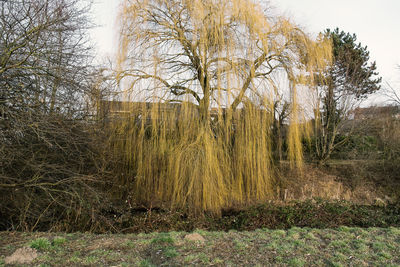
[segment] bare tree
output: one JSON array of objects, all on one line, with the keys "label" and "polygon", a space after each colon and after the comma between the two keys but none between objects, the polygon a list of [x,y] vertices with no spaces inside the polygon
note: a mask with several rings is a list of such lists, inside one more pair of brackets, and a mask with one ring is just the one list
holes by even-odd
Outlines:
[{"label": "bare tree", "polygon": [[[400,94],[399,89],[396,89],[391,83],[387,82],[386,81],[386,85],[383,91],[383,93],[387,98],[388,96],[388,101],[393,104],[398,105],[400,106]],[[400,65],[398,65],[398,69],[400,70]]]},{"label": "bare tree", "polygon": [[90,3],[85,1],[71,0],[12,0],[0,2],[0,197],[0,229],[43,230],[63,225],[59,222],[75,219],[90,222],[89,210],[93,211],[98,196],[92,185],[96,181],[98,152],[92,138],[92,134],[84,123],[73,119],[81,115],[86,91],[91,90],[91,52],[86,31],[90,25],[87,14]]},{"label": "bare tree", "polygon": [[392,85],[388,84],[386,90],[385,95],[389,97],[389,101],[397,105],[400,105],[400,94]]},{"label": "bare tree", "polygon": [[53,112],[57,109],[65,113],[73,113],[79,106],[83,91],[88,88],[89,74],[91,70],[90,63],[93,56],[85,32],[90,26],[86,14],[90,5],[88,1],[66,0],[42,0],[38,1],[17,0],[0,2],[0,45],[1,49],[0,64],[1,106],[4,114],[5,110],[13,111],[33,109],[45,112]]}]

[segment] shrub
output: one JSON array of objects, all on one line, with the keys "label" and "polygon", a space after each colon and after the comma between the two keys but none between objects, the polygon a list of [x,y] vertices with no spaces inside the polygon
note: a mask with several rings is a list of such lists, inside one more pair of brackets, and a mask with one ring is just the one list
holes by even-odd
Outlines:
[{"label": "shrub", "polygon": [[0,229],[27,230],[35,230],[57,228],[65,230],[74,228],[91,227],[89,223],[94,210],[98,209],[100,196],[97,161],[99,155],[87,126],[82,122],[70,120],[60,115],[34,115],[26,114],[15,118],[10,118],[0,137],[3,142],[0,158],[1,165],[0,172]]}]

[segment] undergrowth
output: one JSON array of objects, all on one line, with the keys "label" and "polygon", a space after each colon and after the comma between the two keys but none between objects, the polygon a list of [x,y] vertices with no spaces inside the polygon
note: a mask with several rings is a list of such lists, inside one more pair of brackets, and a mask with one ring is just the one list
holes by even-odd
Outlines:
[{"label": "undergrowth", "polygon": [[114,210],[114,212],[108,211],[108,217],[113,220],[113,228],[103,229],[108,232],[136,233],[143,232],[191,231],[198,229],[217,231],[222,231],[235,230],[242,231],[247,230],[249,231],[261,228],[278,229],[288,229],[292,227],[329,228],[334,228],[342,226],[355,227],[396,227],[400,226],[400,204],[390,204],[382,206],[376,205],[359,205],[344,201],[326,201],[318,199],[303,201],[294,201],[287,203],[268,203],[241,209],[237,209],[223,210],[221,216],[217,216],[207,213],[202,216],[188,216],[183,212],[162,210],[158,209],[150,210],[130,209],[123,212]]}]

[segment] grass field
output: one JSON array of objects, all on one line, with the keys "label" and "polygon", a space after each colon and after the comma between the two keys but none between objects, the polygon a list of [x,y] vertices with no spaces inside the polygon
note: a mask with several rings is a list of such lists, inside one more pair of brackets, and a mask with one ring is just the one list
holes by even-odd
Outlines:
[{"label": "grass field", "polygon": [[222,232],[195,231],[205,239],[198,241],[189,240],[185,237],[188,233],[183,232],[113,235],[100,235],[81,233],[36,233],[0,232],[0,266],[6,266],[6,258],[19,248],[24,247],[34,248],[39,256],[28,266],[203,266],[356,266],[400,266],[400,229],[392,227],[388,228],[360,228],[340,227],[335,229],[292,228],[288,230],[272,230],[264,229],[240,232],[236,231]]}]

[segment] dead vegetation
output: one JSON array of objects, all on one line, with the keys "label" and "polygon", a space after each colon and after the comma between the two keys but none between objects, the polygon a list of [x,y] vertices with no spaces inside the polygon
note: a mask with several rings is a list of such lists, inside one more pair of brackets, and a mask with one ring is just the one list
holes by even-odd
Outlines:
[{"label": "dead vegetation", "polygon": [[69,120],[62,116],[52,115],[27,115],[24,117],[20,117],[3,129],[1,137],[4,141],[1,155],[0,188],[0,196],[1,202],[0,211],[2,219],[0,223],[2,229],[15,229],[29,231],[40,229],[51,229],[58,224],[75,222],[75,227],[91,228],[93,223],[90,218],[92,213],[97,211],[102,194],[100,189],[105,186],[104,173],[100,175],[98,165],[99,149],[94,142],[92,133],[85,122]]}]

